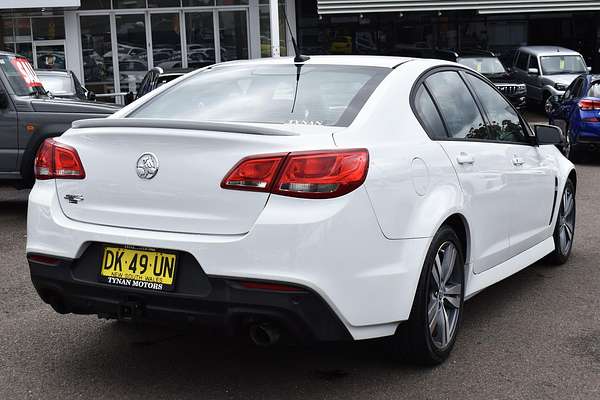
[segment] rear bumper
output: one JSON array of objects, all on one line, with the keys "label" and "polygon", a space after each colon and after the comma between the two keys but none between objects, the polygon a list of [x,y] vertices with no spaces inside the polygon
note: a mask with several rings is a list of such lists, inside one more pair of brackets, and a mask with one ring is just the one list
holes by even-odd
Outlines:
[{"label": "rear bumper", "polygon": [[351,339],[351,335],[327,304],[317,294],[306,288],[298,287],[297,291],[285,292],[257,289],[245,289],[237,280],[206,276],[190,254],[182,254],[178,271],[180,283],[177,293],[118,287],[98,282],[97,276],[100,246],[92,245],[81,259],[63,260],[57,265],[48,265],[29,260],[31,277],[34,287],[42,299],[60,313],[93,314],[103,318],[170,322],[175,323],[194,323],[217,327],[232,335],[245,332],[251,324],[266,322],[277,326],[304,341],[326,341]]},{"label": "rear bumper", "polygon": [[[388,240],[383,236],[365,189],[361,188],[345,196],[318,202],[273,195],[249,233],[241,235],[207,235],[149,231],[105,226],[74,221],[66,217],[60,208],[54,181],[37,181],[29,197],[27,254],[42,254],[70,260],[81,260],[96,243],[107,243],[164,249],[188,254],[208,277],[210,281],[220,282],[238,279],[283,282],[305,288],[324,302],[355,340],[392,335],[400,322],[409,318],[418,281],[430,238],[420,238],[401,240]],[[94,277],[85,281],[75,280],[81,287],[72,288],[73,282],[63,279],[63,286],[78,293],[80,288],[114,291],[114,287],[102,287]],[[34,284],[58,284],[50,269],[46,275],[33,274]],[[73,305],[80,305],[85,296],[74,296]],[[179,284],[184,281],[178,276],[177,289],[173,296],[180,299]],[[120,296],[140,289],[119,289]],[[231,288],[224,284],[224,293],[231,293]],[[181,314],[176,306],[173,314]],[[145,309],[152,310],[151,301]],[[162,298],[162,294],[156,294],[154,298]],[[231,308],[228,302],[222,307]],[[193,297],[203,303],[203,298]],[[237,307],[242,303],[232,303]]]}]

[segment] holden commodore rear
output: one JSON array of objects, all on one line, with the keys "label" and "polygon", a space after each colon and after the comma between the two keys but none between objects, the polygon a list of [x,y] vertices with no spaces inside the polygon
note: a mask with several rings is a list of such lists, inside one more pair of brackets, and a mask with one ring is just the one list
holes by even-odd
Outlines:
[{"label": "holden commodore rear", "polygon": [[[272,344],[285,331],[303,339],[338,340],[394,336],[402,349],[422,362],[435,363],[446,358],[454,344],[465,298],[553,251],[564,263],[570,252],[574,222],[574,172],[570,163],[551,146],[559,136],[549,127],[536,135],[523,125],[525,163],[545,158],[534,173],[495,172],[520,181],[504,190],[478,172],[463,179],[485,179],[490,192],[506,201],[521,185],[540,202],[537,209],[521,215],[489,203],[491,213],[474,204],[452,158],[457,145],[433,140],[413,102],[422,75],[442,62],[384,57],[314,57],[300,64],[287,59],[227,63],[203,69],[165,86],[106,119],[79,121],[59,138],[46,141],[38,153],[35,166],[37,181],[29,201],[27,254],[33,283],[41,298],[60,313],[95,314],[103,318],[193,322],[218,325],[232,333],[245,331],[257,344]],[[509,216],[521,217],[516,248],[509,247]],[[508,151],[495,144],[501,151],[495,156],[485,147],[489,164]],[[487,223],[487,231],[479,242],[471,236]],[[489,233],[489,223],[499,223],[493,233]],[[442,124],[438,135],[447,134]]]}]

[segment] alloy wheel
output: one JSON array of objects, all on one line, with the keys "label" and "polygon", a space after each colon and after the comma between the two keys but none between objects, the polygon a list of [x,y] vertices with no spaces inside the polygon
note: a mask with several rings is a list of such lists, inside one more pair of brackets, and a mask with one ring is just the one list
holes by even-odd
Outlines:
[{"label": "alloy wheel", "polygon": [[432,278],[430,282],[428,294],[428,314],[427,319],[430,333],[433,344],[439,349],[443,349],[450,344],[455,334],[458,324],[462,302],[462,290],[463,278],[460,268],[455,268],[460,256],[455,244],[447,240],[439,247],[431,270]]},{"label": "alloy wheel", "polygon": [[564,191],[561,205],[558,216],[558,241],[559,249],[562,254],[568,254],[572,246],[575,226],[575,199],[573,191],[569,184],[567,185]]}]

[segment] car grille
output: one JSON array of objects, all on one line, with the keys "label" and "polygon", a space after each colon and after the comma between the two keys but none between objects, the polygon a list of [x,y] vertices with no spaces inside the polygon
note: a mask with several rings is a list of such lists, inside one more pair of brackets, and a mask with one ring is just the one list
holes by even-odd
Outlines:
[{"label": "car grille", "polygon": [[504,94],[508,96],[517,94],[522,93],[526,91],[525,85],[521,84],[498,84],[500,85],[496,85],[500,91]]}]

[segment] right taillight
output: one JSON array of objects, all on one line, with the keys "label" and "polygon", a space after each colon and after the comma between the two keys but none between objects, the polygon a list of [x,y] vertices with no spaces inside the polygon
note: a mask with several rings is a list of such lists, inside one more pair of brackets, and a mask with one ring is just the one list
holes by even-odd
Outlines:
[{"label": "right taillight", "polygon": [[348,150],[332,150],[301,152],[294,152],[286,154],[247,157],[238,163],[223,180],[221,186],[226,189],[262,191],[286,196],[308,198],[328,198],[339,197],[352,191],[361,185],[364,181],[368,171],[369,157],[367,149],[350,149]]},{"label": "right taillight", "polygon": [[579,108],[584,111],[600,110],[600,100],[588,99],[581,99],[578,104]]},{"label": "right taillight", "polygon": [[58,142],[52,139],[46,139],[38,150],[35,160],[34,169],[36,179],[40,180],[55,179],[85,179],[85,172],[77,151],[72,147]]}]

